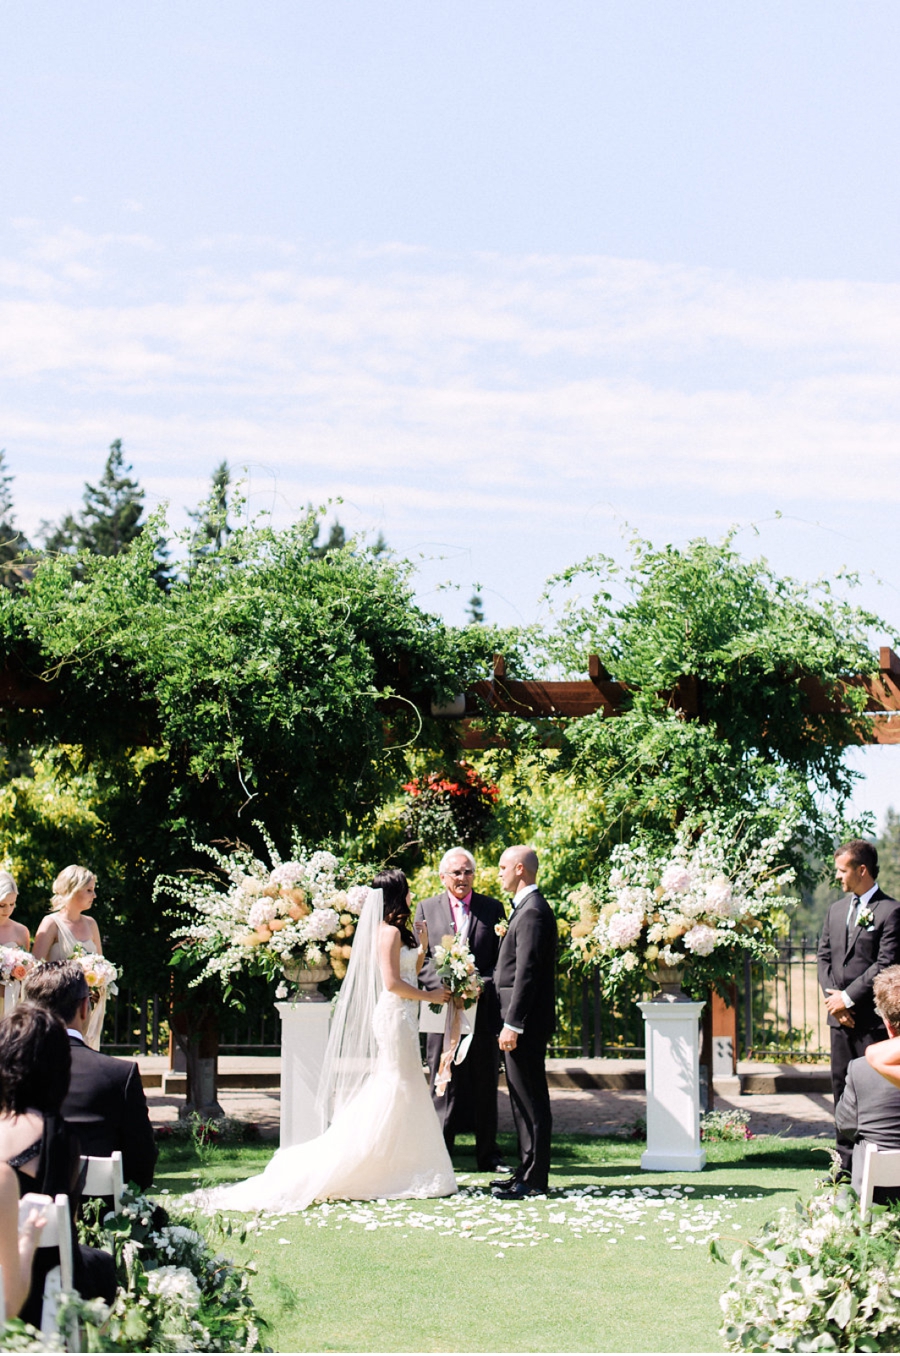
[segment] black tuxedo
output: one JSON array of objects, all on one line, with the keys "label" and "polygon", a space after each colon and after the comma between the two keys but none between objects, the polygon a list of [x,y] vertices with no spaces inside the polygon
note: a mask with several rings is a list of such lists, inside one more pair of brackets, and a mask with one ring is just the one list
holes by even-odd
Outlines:
[{"label": "black tuxedo", "polygon": [[[828,1024],[831,1030],[831,1072],[835,1106],[839,1103],[844,1089],[848,1067],[852,1059],[862,1057],[868,1045],[887,1038],[886,1029],[874,1009],[873,980],[882,970],[900,961],[900,904],[879,889],[866,904],[873,917],[873,923],[865,929],[855,926],[848,930],[847,922],[853,896],[847,895],[830,906],[822,930],[818,952],[818,977],[823,993],[828,989],[846,991],[853,1004],[850,1012],[854,1019],[853,1028],[843,1026],[829,1013]],[[850,1155],[847,1147],[838,1145],[845,1166],[849,1169]]]},{"label": "black tuxedo", "polygon": [[[456,1134],[474,1130],[476,1159],[479,1170],[491,1170],[499,1157],[497,1143],[497,1093],[499,1074],[499,1050],[497,1040],[501,1017],[492,975],[501,943],[495,927],[504,917],[503,905],[494,898],[473,892],[470,903],[470,919],[467,941],[478,971],[487,982],[478,1003],[475,1029],[469,1049],[461,1064],[454,1065],[451,1079],[442,1097],[435,1094],[435,1082],[442,1051],[443,1037],[435,1032],[426,1037],[426,1050],[431,1076],[432,1096],[448,1148],[452,1151]],[[440,944],[442,936],[455,933],[449,895],[445,892],[420,902],[416,911],[416,921],[425,921],[428,928],[429,952],[418,977],[423,988],[440,988],[431,958],[431,948]]]},{"label": "black tuxedo", "polygon": [[[883,1149],[900,1150],[900,1090],[874,1070],[864,1057],[852,1060],[848,1067],[843,1094],[835,1109],[835,1121],[839,1139],[852,1147],[852,1185],[859,1193],[866,1145],[869,1141]],[[877,1205],[900,1198],[900,1191],[896,1188],[876,1188],[874,1200]]]},{"label": "black tuxedo", "polygon": [[547,1042],[555,1027],[556,919],[541,893],[533,891],[513,910],[494,972],[503,1023],[520,1030],[515,1050],[505,1052],[506,1076],[522,1162],[516,1176],[527,1186],[544,1192],[548,1186],[552,1121],[545,1066]]},{"label": "black tuxedo", "polygon": [[122,1151],[124,1180],[146,1190],[152,1183],[157,1151],[144,1093],[137,1064],[108,1056],[90,1048],[84,1042],[70,1035],[72,1061],[69,1088],[61,1108],[62,1115],[77,1133],[83,1154],[106,1158],[115,1150]]}]

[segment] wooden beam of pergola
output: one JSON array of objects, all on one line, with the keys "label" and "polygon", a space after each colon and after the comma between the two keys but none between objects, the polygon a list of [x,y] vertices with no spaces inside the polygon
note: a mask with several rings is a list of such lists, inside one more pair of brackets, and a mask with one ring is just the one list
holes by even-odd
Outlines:
[{"label": "wooden beam of pergola", "polygon": [[[630,686],[609,676],[597,655],[590,655],[587,678],[561,681],[509,679],[503,657],[496,655],[491,679],[476,682],[452,703],[432,705],[433,716],[462,720],[468,732],[463,741],[469,748],[477,745],[477,733],[471,725],[486,709],[527,719],[572,719],[602,712],[605,716],[618,716],[627,706]],[[881,646],[877,673],[850,677],[841,686],[865,688],[867,696],[863,713],[868,737],[861,742],[900,745],[900,657],[888,646]],[[0,664],[0,710],[34,711],[56,706],[62,698],[57,681],[29,672],[8,655]],[[696,676],[683,676],[665,696],[671,708],[690,718],[701,718],[701,685]],[[797,680],[806,695],[810,715],[840,712],[841,702],[828,698],[815,678],[806,675]]]},{"label": "wooden beam of pergola", "polygon": [[[453,705],[433,707],[434,715],[463,719],[467,725],[486,709],[527,719],[553,719],[576,718],[601,712],[609,717],[620,714],[626,707],[630,689],[625,683],[612,679],[595,655],[590,656],[588,678],[562,681],[518,680],[507,677],[505,660],[495,655],[493,678],[473,684]],[[868,732],[867,743],[900,744],[900,659],[889,646],[882,646],[879,653],[879,671],[873,675],[848,678],[842,687],[863,687],[868,695],[863,713]],[[695,676],[684,676],[670,691],[663,694],[672,708],[690,719],[701,716],[701,684]],[[806,675],[797,680],[806,695],[810,714],[819,715],[841,711],[841,702],[828,698],[815,678]]]}]

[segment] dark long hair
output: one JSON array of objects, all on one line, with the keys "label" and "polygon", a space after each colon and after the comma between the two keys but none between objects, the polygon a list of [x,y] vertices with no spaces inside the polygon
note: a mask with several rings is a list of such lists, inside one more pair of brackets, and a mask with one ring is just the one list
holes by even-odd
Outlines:
[{"label": "dark long hair", "polygon": [[33,1003],[22,1002],[10,1014],[0,1019],[0,1112],[19,1114],[31,1108],[50,1116],[57,1113],[68,1090],[71,1065],[69,1037],[60,1018],[46,1009]]},{"label": "dark long hair", "polygon": [[371,888],[376,890],[380,889],[383,894],[383,921],[398,928],[403,944],[414,948],[417,944],[409,924],[410,910],[407,901],[409,886],[405,874],[400,869],[389,869],[378,873],[373,880]]}]

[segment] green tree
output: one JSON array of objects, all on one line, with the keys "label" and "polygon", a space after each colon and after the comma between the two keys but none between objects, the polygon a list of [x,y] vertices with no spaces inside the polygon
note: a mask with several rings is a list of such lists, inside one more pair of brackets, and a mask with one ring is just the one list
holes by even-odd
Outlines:
[{"label": "green tree", "polygon": [[192,843],[242,839],[255,843],[254,819],[262,821],[286,851],[295,826],[309,842],[358,838],[386,796],[407,776],[407,749],[418,743],[441,744],[447,733],[429,715],[432,698],[447,699],[487,669],[494,636],[456,634],[414,604],[408,568],[357,546],[313,556],[306,520],[280,532],[267,527],[236,528],[216,556],[200,556],[190,579],[176,580],[167,593],[156,587],[154,542],[165,526],[155,517],[127,551],[114,555],[46,556],[21,594],[0,601],[0,642],[23,674],[44,674],[49,698],[41,711],[4,710],[6,741],[55,751],[54,772],[59,781],[92,777],[95,845],[108,873],[100,882],[107,920],[114,917],[118,951],[157,984],[167,952],[168,924],[152,903],[156,876],[201,866]]},{"label": "green tree", "polygon": [[571,723],[565,731],[562,762],[601,794],[604,813],[596,835],[596,861],[599,868],[612,845],[640,831],[666,842],[686,816],[701,822],[712,812],[742,818],[749,832],[768,833],[786,812],[798,816],[795,863],[800,869],[829,855],[835,838],[843,832],[842,817],[854,778],[842,759],[847,746],[864,738],[863,689],[843,686],[845,678],[878,669],[868,644],[869,632],[888,630],[880,618],[835,597],[827,583],[808,585],[777,576],[764,560],[743,561],[727,538],[720,544],[698,539],[682,550],[634,540],[630,568],[599,556],[564,573],[553,584],[566,590],[585,577],[592,587],[591,598],[567,601],[546,650],[548,657],[570,671],[583,672],[592,652],[629,688],[624,714],[611,718],[600,713]]},{"label": "green tree", "polygon": [[876,841],[879,857],[879,884],[887,893],[895,898],[900,898],[900,823],[900,815],[891,806],[886,813],[883,831]]},{"label": "green tree", "polygon": [[121,438],[111,444],[103,473],[97,485],[86,484],[83,499],[83,509],[77,519],[68,513],[56,529],[49,531],[45,537],[45,549],[50,552],[76,552],[86,550],[100,556],[118,556],[143,532],[141,517],[143,512],[144,492],[130,475],[131,467],[125,463]]},{"label": "green tree", "polygon": [[474,624],[480,624],[484,622],[485,618],[483,607],[483,600],[480,593],[477,589],[470,598],[467,610],[468,620]]},{"label": "green tree", "polygon": [[27,573],[27,566],[21,557],[30,550],[28,541],[16,526],[11,487],[14,478],[7,469],[5,449],[0,449],[0,585],[7,588],[17,588]]},{"label": "green tree", "polygon": [[213,471],[209,493],[196,510],[188,511],[188,517],[194,524],[190,542],[190,558],[193,563],[198,557],[219,551],[231,535],[233,528],[229,521],[231,474],[227,461],[223,460]]}]

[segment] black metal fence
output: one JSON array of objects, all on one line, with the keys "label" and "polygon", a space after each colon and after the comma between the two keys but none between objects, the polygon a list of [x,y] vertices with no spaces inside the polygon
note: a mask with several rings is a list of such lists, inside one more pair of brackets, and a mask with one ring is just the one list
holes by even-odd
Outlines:
[{"label": "black metal fence", "polygon": [[[829,1037],[816,972],[817,937],[789,936],[779,944],[777,960],[768,969],[750,964],[747,957],[741,974],[735,976],[738,1000],[738,1057],[796,1062],[828,1059]],[[558,983],[558,1027],[549,1053],[557,1057],[643,1058],[643,1018],[633,1002],[614,1005],[602,998],[598,976],[560,975]],[[165,1054],[168,1048],[168,1004],[160,995],[145,996],[126,990],[108,1001],[103,1037],[104,1050],[124,1054]],[[276,1055],[280,1049],[280,1021],[274,1006],[274,985],[260,987],[243,1013],[223,1008],[219,1051],[225,1055]]]},{"label": "black metal fence", "polygon": [[[746,956],[741,973],[735,976],[737,1001],[738,1057],[792,1062],[828,1060],[830,1043],[824,1006],[817,979],[818,938],[791,934],[780,942],[776,960],[768,967],[752,965]],[[615,1006],[602,999],[598,976],[561,975],[558,980],[557,1030],[549,1053],[558,1057],[643,1058],[643,1019],[634,1002]]]}]

